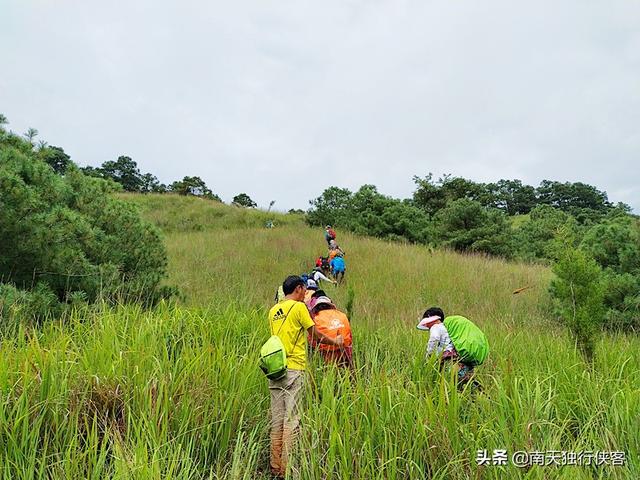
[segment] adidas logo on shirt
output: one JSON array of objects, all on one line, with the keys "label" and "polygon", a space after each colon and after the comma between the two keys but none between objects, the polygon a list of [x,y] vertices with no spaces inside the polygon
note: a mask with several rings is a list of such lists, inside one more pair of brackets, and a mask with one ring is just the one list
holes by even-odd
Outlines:
[{"label": "adidas logo on shirt", "polygon": [[276,321],[284,319],[286,316],[282,308],[279,308],[275,314],[273,318],[275,322]]}]

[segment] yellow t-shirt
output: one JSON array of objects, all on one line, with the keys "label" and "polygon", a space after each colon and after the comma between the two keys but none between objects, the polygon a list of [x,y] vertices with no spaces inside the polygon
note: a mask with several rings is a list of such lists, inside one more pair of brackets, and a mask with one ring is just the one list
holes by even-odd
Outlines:
[{"label": "yellow t-shirt", "polygon": [[291,300],[283,300],[272,307],[269,313],[269,321],[272,334],[279,336],[285,347],[287,358],[287,368],[294,370],[305,370],[307,357],[306,351],[307,339],[306,330],[314,325],[307,308],[304,303]]}]

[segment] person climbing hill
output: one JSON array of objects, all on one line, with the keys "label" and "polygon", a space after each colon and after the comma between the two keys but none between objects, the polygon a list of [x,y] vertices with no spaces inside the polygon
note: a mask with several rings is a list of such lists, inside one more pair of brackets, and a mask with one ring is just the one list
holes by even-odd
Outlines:
[{"label": "person climbing hill", "polygon": [[338,366],[353,369],[352,342],[352,334],[350,324],[346,315],[337,308],[330,298],[323,296],[318,296],[311,312],[311,314],[318,330],[325,335],[331,338],[341,335],[343,339],[343,346],[338,346],[326,344],[321,344],[312,338],[309,339],[311,347],[318,349],[325,363],[336,363]]},{"label": "person climbing hill", "polygon": [[331,241],[335,241],[336,237],[336,233],[334,229],[330,226],[332,225],[327,225],[325,228],[325,233],[324,233],[327,244],[330,245]]},{"label": "person climbing hill", "polygon": [[331,258],[327,257],[319,256],[315,261],[315,266],[316,268],[320,268],[323,273],[328,273],[330,270],[330,262]]},{"label": "person climbing hill", "polygon": [[316,283],[319,287],[321,285],[320,281],[325,281],[331,283],[335,285],[338,283],[324,275],[320,268],[315,268],[311,273],[311,277]]},{"label": "person climbing hill", "polygon": [[345,262],[342,254],[338,253],[330,262],[331,268],[331,272],[334,278],[339,285],[343,282],[346,270]]},{"label": "person climbing hill", "polygon": [[445,317],[443,310],[438,307],[431,307],[424,312],[423,317],[417,326],[418,330],[430,330],[430,336],[427,348],[426,356],[439,355],[441,359],[441,368],[448,362],[458,361],[457,383],[460,389],[471,381],[474,386],[480,387],[479,383],[474,380],[474,368],[484,362],[488,356],[489,346],[485,335],[475,324],[463,316],[457,315]]},{"label": "person climbing hill", "polygon": [[272,335],[277,336],[286,351],[286,373],[277,380],[268,379],[268,385],[271,399],[270,460],[271,472],[275,477],[285,478],[288,460],[298,434],[300,421],[300,409],[307,363],[306,332],[322,345],[326,344],[341,347],[344,341],[341,334],[329,336],[319,331],[303,302],[306,290],[303,279],[298,276],[289,276],[283,281],[282,288],[285,297],[269,310],[269,324]]}]

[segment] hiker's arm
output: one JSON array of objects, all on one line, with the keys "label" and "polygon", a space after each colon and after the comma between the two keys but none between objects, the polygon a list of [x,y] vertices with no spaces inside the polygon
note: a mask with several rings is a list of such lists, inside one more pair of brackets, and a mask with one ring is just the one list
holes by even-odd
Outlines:
[{"label": "hiker's arm", "polygon": [[437,329],[436,329],[432,327],[430,330],[430,337],[427,345],[426,358],[428,358],[434,351],[439,344],[440,343],[440,339],[438,334]]},{"label": "hiker's arm", "polygon": [[319,274],[319,278],[323,280],[327,281],[331,283],[335,283],[334,281],[326,277],[324,274],[320,273]]},{"label": "hiker's arm", "polygon": [[309,328],[311,335],[312,333],[313,338],[317,340],[321,343],[342,347],[344,343],[342,335],[339,335],[334,339],[325,335],[317,329],[318,328],[314,325]]}]

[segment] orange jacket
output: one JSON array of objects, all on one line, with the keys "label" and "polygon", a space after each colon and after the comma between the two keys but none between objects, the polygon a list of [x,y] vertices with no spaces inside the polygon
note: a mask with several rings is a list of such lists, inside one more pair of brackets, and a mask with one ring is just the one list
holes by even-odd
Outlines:
[{"label": "orange jacket", "polygon": [[[320,332],[334,340],[338,334],[342,335],[345,347],[350,347],[352,344],[352,335],[349,321],[346,315],[342,312],[336,309],[329,309],[318,312],[313,318],[317,328]],[[330,351],[339,350],[339,347],[332,345],[320,344],[320,350]],[[314,342],[315,347],[318,342]]]}]

